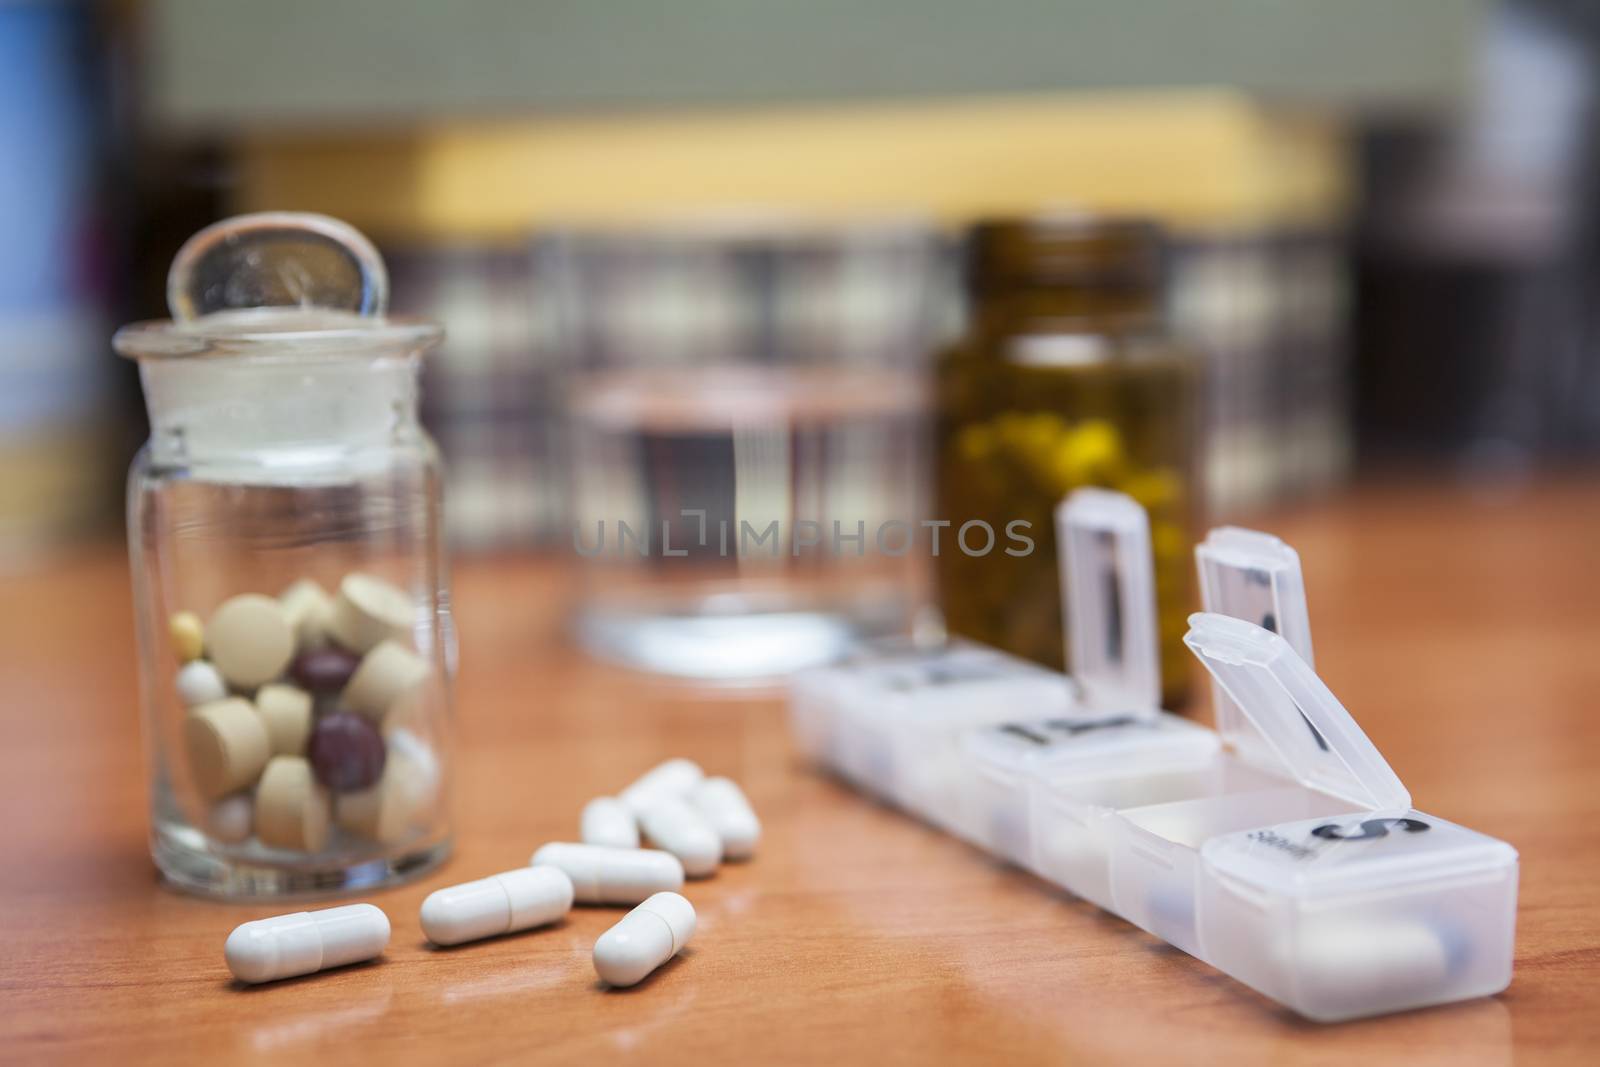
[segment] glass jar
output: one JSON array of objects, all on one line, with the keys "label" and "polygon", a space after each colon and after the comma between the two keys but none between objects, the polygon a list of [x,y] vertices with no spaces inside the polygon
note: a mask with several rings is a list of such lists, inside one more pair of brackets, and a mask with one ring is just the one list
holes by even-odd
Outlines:
[{"label": "glass jar", "polygon": [[907,525],[924,513],[927,494],[927,364],[946,267],[943,244],[923,226],[889,221],[833,224],[741,218],[568,235],[552,252],[574,364],[568,383],[574,569],[579,578],[578,634],[590,651],[633,667],[708,684],[763,685],[796,669],[839,657],[857,641],[903,631],[927,604],[927,566],[907,544]]},{"label": "glass jar", "polygon": [[971,232],[969,246],[970,324],[964,337],[940,361],[937,389],[937,512],[954,526],[980,519],[998,533],[1020,519],[1033,550],[977,555],[945,550],[936,558],[940,604],[950,631],[1058,668],[1065,666],[1053,510],[1075,488],[1095,486],[1121,490],[1142,503],[1150,514],[1158,602],[1164,706],[1176,707],[1188,693],[1189,658],[1181,642],[1192,597],[1190,553],[1196,505],[1198,361],[1160,334],[1161,242],[1158,229],[1146,222],[1066,215],[982,223]]},{"label": "glass jar", "polygon": [[152,432],[128,474],[128,535],[139,645],[154,862],[167,878],[181,887],[224,897],[260,897],[366,888],[418,874],[441,862],[451,845],[446,806],[454,642],[441,537],[441,469],[435,448],[417,420],[419,358],[442,337],[433,323],[386,317],[387,276],[375,248],[352,228],[322,216],[271,214],[236,217],[199,232],[178,252],[168,278],[172,320],[126,325],[114,338],[117,352],[138,361]]}]

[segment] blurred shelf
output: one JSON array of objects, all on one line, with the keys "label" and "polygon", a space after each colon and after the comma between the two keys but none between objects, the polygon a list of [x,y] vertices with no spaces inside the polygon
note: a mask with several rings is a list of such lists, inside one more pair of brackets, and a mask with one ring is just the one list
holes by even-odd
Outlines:
[{"label": "blurred shelf", "polygon": [[462,237],[520,239],[541,226],[629,222],[748,208],[817,217],[912,214],[949,222],[1056,206],[1151,215],[1179,228],[1236,230],[1300,222],[1323,223],[1341,214],[1348,194],[1346,142],[1341,121],[1324,113],[1268,105],[1229,89],[1021,96],[830,107],[432,123],[404,132],[261,132],[241,137],[240,208],[319,209],[386,237]]},{"label": "blurred shelf", "polygon": [[231,131],[265,123],[334,124],[528,110],[625,109],[1141,87],[1221,86],[1278,97],[1362,105],[1430,105],[1454,99],[1465,83],[1487,0],[1342,0],[1338,3],[1283,3],[1270,0],[1123,0],[1115,5],[1091,0],[991,0],[981,5],[962,0],[815,0],[802,4],[751,4],[736,0],[609,0],[605,3],[456,0],[448,4],[411,0],[147,0],[145,51],[151,60],[147,100],[157,125]]}]

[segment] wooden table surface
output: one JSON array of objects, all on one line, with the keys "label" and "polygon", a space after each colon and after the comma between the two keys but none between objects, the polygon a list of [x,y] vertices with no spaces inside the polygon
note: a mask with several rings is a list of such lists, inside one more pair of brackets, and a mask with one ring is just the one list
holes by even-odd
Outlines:
[{"label": "wooden table surface", "polygon": [[[259,988],[236,987],[222,963],[222,940],[238,922],[289,909],[194,900],[158,885],[145,851],[146,816],[126,567],[110,548],[0,580],[1,807],[6,825],[0,875],[0,1061],[219,1063],[289,1057],[458,1063],[552,1060],[728,1063],[1162,1060],[1342,1064],[1387,1059],[1426,1063],[1598,1062],[1600,1022],[1600,485],[1565,482],[1494,500],[1446,487],[1374,488],[1264,521],[1299,548],[1305,564],[1320,669],[1426,810],[1512,842],[1523,857],[1515,981],[1502,997],[1333,1027],[1310,1024],[1136,929],[810,772],[796,762],[777,700],[694,693],[587,662],[562,639],[563,569],[547,561],[461,561],[455,587],[460,628],[458,849],[444,869],[413,885],[369,896],[392,917],[394,938],[380,962]],[[573,837],[579,806],[662,758],[680,753],[744,782],[768,831],[759,858],[689,887],[701,924],[691,949],[632,992],[598,988],[588,953],[618,911],[581,909],[556,928],[443,951],[428,948],[417,924],[418,903],[431,889],[523,864],[538,843]]]}]

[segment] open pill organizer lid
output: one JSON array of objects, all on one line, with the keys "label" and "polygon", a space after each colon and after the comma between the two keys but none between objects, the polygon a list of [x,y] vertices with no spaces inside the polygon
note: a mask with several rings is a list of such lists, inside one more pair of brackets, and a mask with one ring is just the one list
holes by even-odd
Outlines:
[{"label": "open pill organizer lid", "polygon": [[[1314,665],[1309,617],[1299,556],[1291,546],[1269,534],[1230,526],[1213,529],[1195,551],[1204,611],[1250,621],[1282,637],[1307,665]],[[1265,741],[1224,689],[1213,681],[1213,703],[1217,729],[1238,751],[1260,753]]]},{"label": "open pill organizer lid", "polygon": [[1264,739],[1268,751],[1244,751],[1240,754],[1258,763],[1278,763],[1302,784],[1371,809],[1409,809],[1411,802],[1409,793],[1374,745],[1310,666],[1281,637],[1250,622],[1212,613],[1192,614],[1184,640]]},{"label": "open pill organizer lid", "polygon": [[1086,705],[1093,709],[1127,709],[1152,716],[1160,707],[1160,679],[1153,570],[1148,517],[1144,508],[1129,496],[1109,490],[1086,488],[1074,491],[1056,509],[1063,614],[1068,636],[1068,656],[1070,671],[1082,688]]}]

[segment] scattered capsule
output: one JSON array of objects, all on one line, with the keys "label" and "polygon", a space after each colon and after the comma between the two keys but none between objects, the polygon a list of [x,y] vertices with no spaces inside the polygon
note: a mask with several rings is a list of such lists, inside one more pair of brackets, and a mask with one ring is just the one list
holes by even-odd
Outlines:
[{"label": "scattered capsule", "polygon": [[227,686],[220,672],[210,662],[194,658],[178,670],[175,685],[178,695],[186,706],[193,707],[224,699],[229,695]]},{"label": "scattered capsule", "polygon": [[453,945],[551,923],[569,913],[573,904],[575,887],[565,872],[555,866],[529,866],[439,890],[426,897],[420,909],[420,922],[427,939],[438,945]]},{"label": "scattered capsule", "polygon": [[735,782],[725,777],[706,778],[692,790],[689,797],[690,802],[714,829],[721,840],[723,857],[732,860],[748,859],[753,855],[761,835],[761,825],[745,794]]},{"label": "scattered capsule", "polygon": [[682,888],[684,881],[684,869],[678,858],[667,852],[650,849],[624,849],[576,843],[550,843],[539,848],[530,859],[530,865],[557,867],[566,873],[572,882],[576,902],[586,904],[638,904],[655,893]]},{"label": "scattered capsule", "polygon": [[376,957],[383,952],[390,938],[390,924],[384,912],[370,904],[359,903],[310,912],[300,912],[247,922],[233,929],[225,944],[225,959],[236,979],[253,984],[299,976]]},{"label": "scattered capsule", "polygon": [[693,761],[683,758],[674,758],[660,764],[643,775],[618,794],[619,798],[637,813],[660,796],[683,797],[705,777],[703,770]]},{"label": "scattered capsule", "polygon": [[641,842],[635,815],[630,807],[615,797],[598,797],[586,804],[582,812],[580,822],[580,837],[583,843],[618,848],[637,848]]},{"label": "scattered capsule", "polygon": [[677,857],[688,877],[706,877],[714,874],[722,857],[722,842],[712,824],[686,800],[677,797],[659,796],[639,813],[640,827],[653,844]]},{"label": "scattered capsule", "polygon": [[632,910],[597,940],[593,952],[595,970],[602,981],[618,988],[635,985],[684,948],[690,940],[696,928],[696,913],[687,898],[673,892],[661,892],[653,895]]}]

